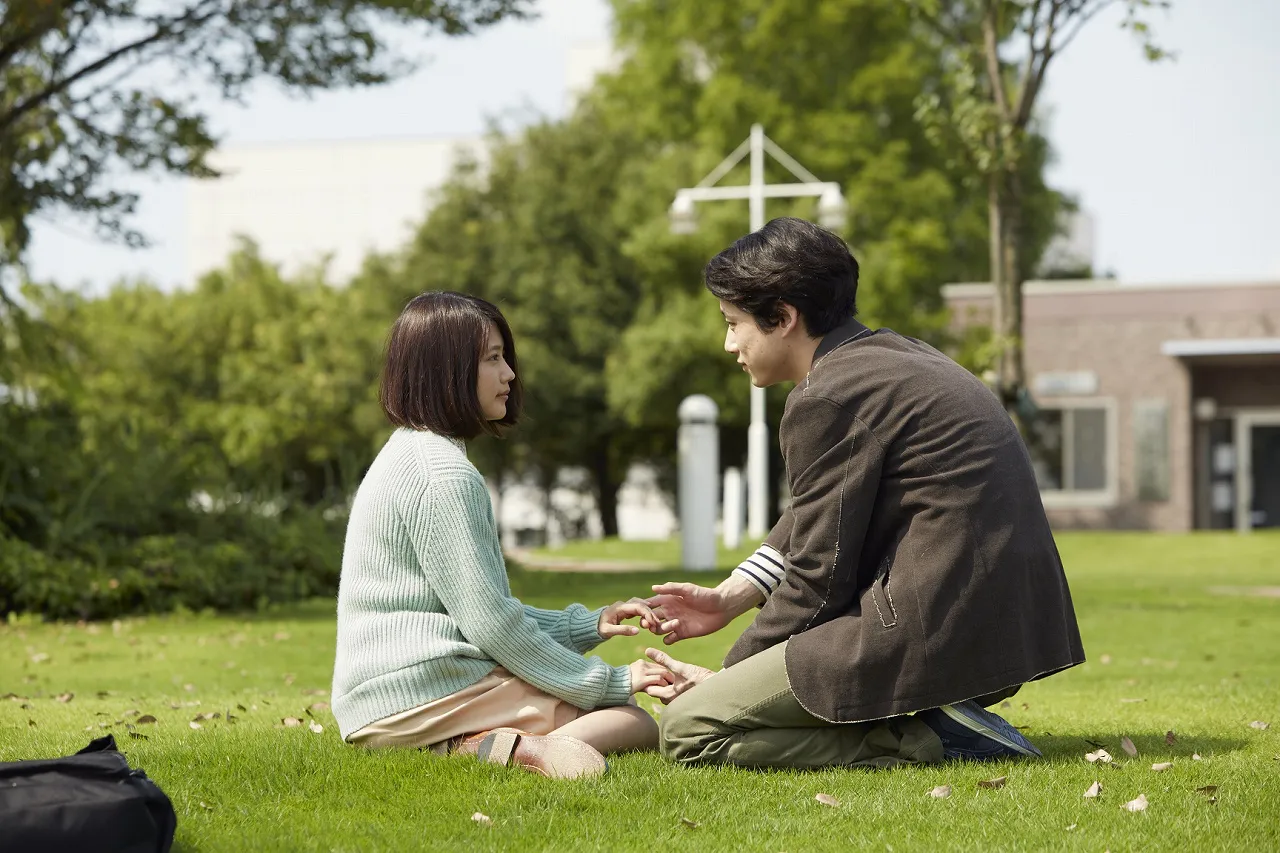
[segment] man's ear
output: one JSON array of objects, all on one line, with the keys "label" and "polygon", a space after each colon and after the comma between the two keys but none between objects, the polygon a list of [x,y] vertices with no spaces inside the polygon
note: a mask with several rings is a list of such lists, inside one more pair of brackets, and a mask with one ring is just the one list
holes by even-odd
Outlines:
[{"label": "man's ear", "polygon": [[784,335],[791,334],[794,329],[802,334],[807,334],[803,321],[796,307],[786,302],[779,302],[782,315],[777,329]]}]

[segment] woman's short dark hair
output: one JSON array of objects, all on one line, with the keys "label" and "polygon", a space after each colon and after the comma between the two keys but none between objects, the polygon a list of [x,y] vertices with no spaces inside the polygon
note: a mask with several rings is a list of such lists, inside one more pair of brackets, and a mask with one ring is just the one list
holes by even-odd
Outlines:
[{"label": "woman's short dark hair", "polygon": [[807,221],[796,218],[776,218],[759,230],[742,237],[707,263],[704,275],[707,288],[718,298],[751,315],[762,332],[776,328],[783,318],[782,302],[796,307],[810,336],[822,336],[855,315],[859,267],[848,248],[838,236]]},{"label": "woman's short dark hair", "polygon": [[[388,418],[395,425],[468,440],[482,433],[501,435],[501,427],[515,425],[522,411],[523,393],[515,348],[508,323],[496,306],[478,297],[447,291],[421,293],[407,304],[390,331],[380,386],[380,402]],[[496,324],[502,338],[505,359],[515,375],[510,384],[506,416],[498,421],[487,420],[477,395],[478,367],[487,343],[490,321]]]}]

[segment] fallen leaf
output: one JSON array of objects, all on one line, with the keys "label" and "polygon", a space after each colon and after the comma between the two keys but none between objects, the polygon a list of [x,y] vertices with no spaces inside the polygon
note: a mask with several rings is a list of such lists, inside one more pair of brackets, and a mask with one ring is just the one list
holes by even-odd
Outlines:
[{"label": "fallen leaf", "polygon": [[248,709],[243,705],[238,703],[236,707],[243,712],[248,712]]},{"label": "fallen leaf", "polygon": [[1002,776],[991,779],[978,781],[977,788],[992,789],[998,789],[1004,787],[1007,780],[1007,776]]},{"label": "fallen leaf", "polygon": [[136,723],[139,724],[149,724],[156,723],[157,719],[153,715],[147,714],[148,715],[143,715],[137,718]]},{"label": "fallen leaf", "polygon": [[92,732],[93,730],[93,725],[89,725],[85,727],[84,731],[88,732]]},{"label": "fallen leaf", "polygon": [[1029,710],[1030,707],[1028,703],[1024,702],[1023,702],[1021,706],[1023,710]]},{"label": "fallen leaf", "polygon": [[945,798],[950,796],[952,790],[950,785],[943,785],[935,787],[931,790],[930,795],[935,798]]},{"label": "fallen leaf", "polygon": [[20,705],[20,709],[25,710],[31,710],[32,706],[28,703],[23,703]]},{"label": "fallen leaf", "polygon": [[202,729],[202,724],[193,720],[189,722],[189,727],[194,730]]},{"label": "fallen leaf", "polygon": [[1098,798],[1102,792],[1103,787],[1099,781],[1095,781],[1084,794],[1083,797],[1091,799]]},{"label": "fallen leaf", "polygon": [[1124,804],[1123,808],[1130,812],[1136,812],[1145,811],[1148,806],[1148,801],[1145,795],[1140,794],[1137,798]]},{"label": "fallen leaf", "polygon": [[1195,791],[1206,795],[1212,795],[1217,793],[1218,785],[1211,784],[1196,788]]},{"label": "fallen leaf", "polygon": [[1153,763],[1151,770],[1158,772],[1162,772],[1168,770],[1173,766],[1172,762],[1162,762],[1158,763]]},{"label": "fallen leaf", "polygon": [[1250,727],[1259,730],[1265,730],[1270,727],[1268,722],[1260,721],[1254,721],[1250,723]]},{"label": "fallen leaf", "polygon": [[96,695],[98,699],[105,699],[110,695],[110,691],[97,691]]},{"label": "fallen leaf", "polygon": [[212,811],[213,807],[207,804],[203,801],[200,801],[198,804],[200,807],[206,810]]},{"label": "fallen leaf", "polygon": [[1007,701],[1003,701],[1000,706],[1001,709],[1008,709],[1012,708],[1012,704]]},{"label": "fallen leaf", "polygon": [[131,709],[124,712],[122,716],[128,717],[140,715],[140,710],[136,709]]},{"label": "fallen leaf", "polygon": [[57,696],[56,700],[61,703],[67,703],[71,701],[74,697],[74,693],[67,692]]},{"label": "fallen leaf", "polygon": [[143,734],[139,733],[135,731],[129,731],[128,733],[130,737],[135,738],[133,739],[149,740],[149,737]]},{"label": "fallen leaf", "polygon": [[1192,757],[1191,755],[1192,760],[1199,761],[1203,760],[1199,753],[1193,753]]},{"label": "fallen leaf", "polygon": [[285,675],[283,680],[286,686],[290,686],[294,683],[296,679],[296,675],[291,673]]},{"label": "fallen leaf", "polygon": [[323,711],[327,711],[331,708],[328,702],[316,702],[308,707],[308,711],[314,711],[318,712]]},{"label": "fallen leaf", "polygon": [[183,706],[179,703],[175,702],[171,702],[169,706],[172,709],[176,710],[181,708]]},{"label": "fallen leaf", "polygon": [[1166,731],[1165,739],[1166,745],[1171,746],[1175,744],[1177,740],[1176,733],[1172,730]]},{"label": "fallen leaf", "polygon": [[196,715],[192,720],[196,722],[213,719],[219,715],[212,713],[204,712]]},{"label": "fallen leaf", "polygon": [[472,821],[478,824],[488,826],[492,825],[492,819],[488,816],[480,812],[477,812],[472,815]]},{"label": "fallen leaf", "polygon": [[1106,665],[1110,664],[1112,659],[1109,654],[1102,654],[1099,660],[1100,664]]},{"label": "fallen leaf", "polygon": [[286,727],[296,727],[302,724],[300,719],[292,717],[282,718],[281,723]]},{"label": "fallen leaf", "polygon": [[1077,824],[1072,823],[1074,824],[1069,825],[1066,827],[1066,831],[1072,831],[1076,829],[1077,828]]},{"label": "fallen leaf", "polygon": [[1106,763],[1111,763],[1113,760],[1111,755],[1104,749],[1100,749],[1095,752],[1086,753],[1085,759],[1091,763],[1095,763],[1099,762]]},{"label": "fallen leaf", "polygon": [[814,797],[818,803],[828,806],[835,807],[840,807],[840,801],[831,795],[824,793],[819,793]]},{"label": "fallen leaf", "polygon": [[31,656],[30,660],[34,663],[40,663],[49,660],[49,655],[45,653],[38,653]]},{"label": "fallen leaf", "polygon": [[1126,754],[1127,754],[1131,757],[1137,757],[1138,753],[1138,750],[1129,737],[1126,736],[1121,738],[1121,745]]},{"label": "fallen leaf", "polygon": [[321,734],[324,730],[322,725],[316,722],[311,722],[309,726],[310,731],[315,734]]},{"label": "fallen leaf", "polygon": [[290,639],[290,633],[283,631],[281,631],[274,634],[274,640],[279,641],[286,641]]},{"label": "fallen leaf", "polygon": [[695,829],[699,827],[699,823],[685,817],[681,817],[680,821],[686,828],[691,829]]}]

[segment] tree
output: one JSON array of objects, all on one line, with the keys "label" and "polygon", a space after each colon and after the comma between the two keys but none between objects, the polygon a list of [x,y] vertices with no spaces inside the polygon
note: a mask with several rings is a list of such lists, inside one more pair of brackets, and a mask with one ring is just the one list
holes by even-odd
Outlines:
[{"label": "tree", "polygon": [[989,241],[989,270],[996,294],[993,329],[996,346],[996,390],[1022,431],[1028,435],[1028,398],[1023,351],[1022,285],[1034,263],[1034,249],[1028,242],[1028,220],[1032,205],[1026,180],[1027,162],[1037,156],[1043,143],[1035,130],[1036,105],[1052,60],[1066,49],[1085,25],[1106,8],[1119,5],[1127,8],[1123,26],[1136,33],[1148,58],[1154,61],[1169,56],[1152,42],[1149,25],[1141,19],[1144,11],[1169,8],[1171,0],[910,0],[910,5],[946,63],[947,73],[920,98],[919,114],[935,139],[951,150],[961,152],[985,186]]},{"label": "tree", "polygon": [[[676,430],[675,406],[685,393],[708,393],[720,403],[726,440],[738,436],[747,419],[746,383],[733,361],[721,352],[722,321],[700,285],[701,267],[710,256],[747,230],[747,204],[721,203],[699,206],[700,228],[693,237],[674,237],[667,232],[666,209],[676,188],[698,181],[747,136],[751,123],[762,122],[768,135],[822,179],[841,182],[852,214],[845,235],[862,267],[859,307],[864,320],[941,344],[947,339],[940,285],[986,275],[986,201],[972,190],[963,152],[938,146],[916,118],[918,93],[940,87],[948,67],[930,36],[920,32],[907,8],[896,0],[826,0],[801,4],[784,0],[718,0],[696,4],[615,0],[619,45],[627,59],[617,73],[602,80],[592,97],[617,125],[624,124],[649,143],[650,165],[643,178],[618,189],[634,227],[625,249],[643,271],[645,302],[611,363],[610,402],[629,421]],[[1020,164],[1027,197],[1027,254],[1032,264],[1050,237],[1063,199],[1042,181],[1050,146],[1032,132],[1034,146]],[[769,201],[768,216],[814,216],[814,203]],[[770,415],[780,414],[783,389],[771,391]],[[775,164],[768,163],[768,180],[790,180]],[[744,167],[726,177],[726,184],[745,181]],[[724,441],[728,459],[736,445]]]},{"label": "tree", "polygon": [[109,176],[124,170],[158,170],[197,177],[216,176],[206,159],[216,142],[186,83],[203,82],[214,86],[225,99],[239,99],[252,81],[267,77],[294,91],[380,84],[413,67],[389,37],[393,28],[460,36],[509,17],[525,16],[530,0],[349,0],[339,3],[316,0],[271,3],[252,0],[11,0],[0,6],[0,270],[18,260],[28,243],[30,219],[44,210],[60,208],[92,217],[102,235],[142,246],[146,239],[127,224],[138,197],[109,186]]}]

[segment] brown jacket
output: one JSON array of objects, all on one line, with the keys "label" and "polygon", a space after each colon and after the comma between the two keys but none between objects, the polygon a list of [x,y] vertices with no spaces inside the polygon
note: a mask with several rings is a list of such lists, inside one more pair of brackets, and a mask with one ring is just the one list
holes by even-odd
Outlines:
[{"label": "brown jacket", "polygon": [[809,377],[789,394],[780,427],[780,437],[793,503],[767,539],[785,558],[786,577],[727,655],[729,666],[788,639],[786,670],[795,696],[809,712],[827,721],[850,722],[883,718],[1016,689],[1019,685],[1085,661],[1067,582],[1022,439],[994,395],[972,375],[944,355],[921,342],[851,320],[822,338]]}]

